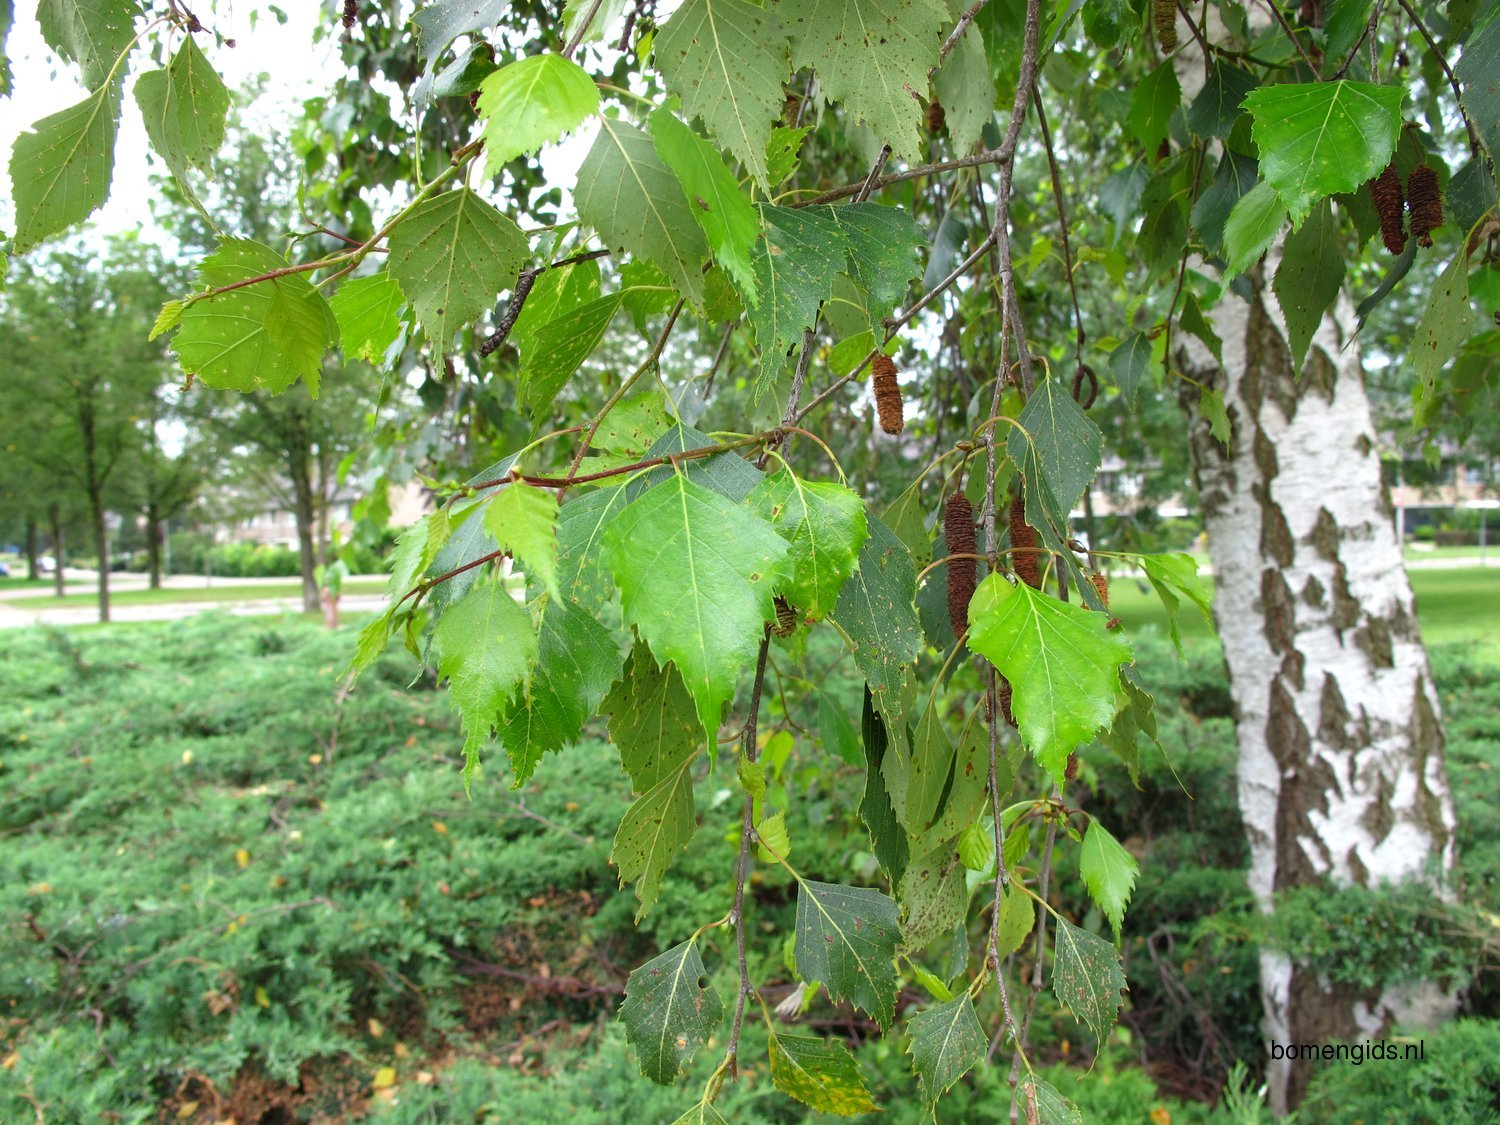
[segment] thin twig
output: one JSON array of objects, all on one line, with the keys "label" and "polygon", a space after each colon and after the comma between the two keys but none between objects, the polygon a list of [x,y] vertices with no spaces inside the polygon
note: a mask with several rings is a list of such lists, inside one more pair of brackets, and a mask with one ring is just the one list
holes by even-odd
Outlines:
[{"label": "thin twig", "polygon": [[1454,73],[1417,13],[1406,0],[1396,0],[1412,21],[1446,76],[1454,93],[1456,106],[1461,117],[1465,124],[1470,143],[1471,156],[1477,158],[1481,150],[1481,146],[1478,134],[1464,107],[1464,99]]},{"label": "thin twig", "polygon": [[1294,47],[1304,63],[1313,74],[1317,74],[1317,68],[1298,37],[1277,5],[1276,0],[1263,0],[1264,4],[1270,11],[1283,31]]},{"label": "thin twig", "polygon": [[593,0],[593,2],[577,26],[572,36],[561,53],[564,58],[570,59],[582,41],[603,3],[603,0]]},{"label": "thin twig", "polygon": [[[737,1056],[746,1001],[752,990],[748,967],[744,920],[744,893],[749,873],[750,853],[754,840],[754,798],[747,791],[744,803],[734,899],[731,920],[735,930],[739,980],[729,1042],[724,1063],[731,1075],[737,1075]],[[757,718],[769,647],[771,631],[769,623],[763,628],[747,721],[742,738],[742,746],[745,757],[752,765],[757,762],[759,753],[756,736]]]},{"label": "thin twig", "polygon": [[1038,117],[1038,122],[1048,161],[1053,194],[1059,219],[1063,257],[1072,303],[1076,334],[1076,356],[1081,363],[1085,338],[1073,268],[1069,234],[1069,228],[1056,156],[1041,97],[1038,89],[1034,87],[1032,93],[1033,101]]},{"label": "thin twig", "polygon": [[[988,0],[978,0],[961,15],[954,28],[942,45],[939,56],[939,62],[945,61],[954,49],[962,36],[981,10],[987,5]],[[929,76],[938,69],[935,65],[929,72]]]},{"label": "thin twig", "polygon": [[[883,176],[874,182],[871,191],[878,191],[894,184],[944,172],[993,164],[1007,159],[1003,145],[1001,148],[989,149],[968,156],[907,169]],[[832,202],[858,194],[866,188],[866,180],[823,193],[810,199],[793,202],[789,206],[797,208]]]}]

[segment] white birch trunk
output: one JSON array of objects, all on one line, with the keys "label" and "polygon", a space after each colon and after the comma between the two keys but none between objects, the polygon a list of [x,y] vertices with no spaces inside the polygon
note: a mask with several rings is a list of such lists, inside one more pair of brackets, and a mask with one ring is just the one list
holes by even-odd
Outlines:
[{"label": "white birch trunk", "polygon": [[[1184,347],[1187,370],[1224,393],[1232,428],[1230,450],[1212,438],[1202,418],[1194,419],[1194,461],[1217,588],[1216,615],[1237,712],[1238,794],[1251,848],[1250,884],[1263,910],[1270,910],[1274,893],[1323,879],[1369,886],[1447,872],[1453,864],[1455,820],[1444,766],[1439,708],[1381,473],[1358,351],[1351,345],[1352,311],[1343,297],[1315,336],[1300,381],[1293,375],[1284,322],[1274,296],[1256,275],[1253,302],[1226,295],[1212,319],[1223,344],[1223,367],[1195,340]],[[1378,1037],[1396,1021],[1429,1021],[1451,1012],[1451,999],[1427,982],[1359,993],[1334,986],[1313,967],[1295,967],[1280,953],[1262,952],[1261,977],[1267,1044]],[[1309,1075],[1296,1066],[1268,1060],[1273,1106],[1281,1112],[1299,1101]]]}]

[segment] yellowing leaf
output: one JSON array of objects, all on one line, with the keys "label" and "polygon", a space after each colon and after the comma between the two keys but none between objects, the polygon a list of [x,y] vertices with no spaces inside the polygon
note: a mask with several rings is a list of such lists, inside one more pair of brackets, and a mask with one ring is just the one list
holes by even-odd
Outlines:
[{"label": "yellowing leaf", "polygon": [[271,1000],[267,991],[264,987],[258,986],[254,992],[254,1001],[258,1007],[269,1009],[271,1006]]},{"label": "yellowing leaf", "polygon": [[772,1081],[778,1089],[818,1111],[846,1117],[878,1110],[869,1094],[855,1058],[841,1042],[808,1037],[779,1034],[771,1036],[770,1053]]},{"label": "yellowing leaf", "polygon": [[372,1086],[378,1090],[390,1088],[396,1084],[396,1073],[393,1067],[381,1067],[375,1073],[372,1080]]},{"label": "yellowing leaf", "polygon": [[250,854],[244,847],[236,850],[235,855],[235,859],[238,866],[242,869],[247,867],[250,861]]}]

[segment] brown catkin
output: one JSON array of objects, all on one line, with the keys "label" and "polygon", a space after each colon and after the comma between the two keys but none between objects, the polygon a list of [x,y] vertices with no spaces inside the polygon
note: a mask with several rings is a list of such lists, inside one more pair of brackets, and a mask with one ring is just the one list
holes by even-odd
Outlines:
[{"label": "brown catkin", "polygon": [[1008,679],[997,673],[997,695],[1000,706],[1001,714],[1007,724],[1013,727],[1017,727],[1012,708],[1012,686]]},{"label": "brown catkin", "polygon": [[352,30],[357,22],[358,14],[358,0],[344,0],[342,16],[342,25],[347,30]]},{"label": "brown catkin", "polygon": [[1413,170],[1406,185],[1407,203],[1410,213],[1410,227],[1412,235],[1417,238],[1419,245],[1426,249],[1434,244],[1430,232],[1443,225],[1444,217],[1442,194],[1435,171],[1423,163]]},{"label": "brown catkin", "polygon": [[883,431],[888,434],[900,434],[904,427],[904,416],[903,403],[897,376],[897,368],[893,360],[883,353],[878,353],[872,362],[873,390],[879,423]]},{"label": "brown catkin", "polygon": [[1026,521],[1024,499],[1018,495],[1013,498],[1010,510],[1009,524],[1011,547],[1011,569],[1016,576],[1033,588],[1041,588],[1041,571],[1039,557],[1035,551],[1037,544],[1036,532]]},{"label": "brown catkin", "polygon": [[1404,202],[1400,178],[1394,164],[1390,164],[1374,179],[1369,182],[1369,189],[1379,221],[1382,238],[1386,248],[1392,255],[1399,255],[1405,248],[1404,218],[1403,209]]},{"label": "brown catkin", "polygon": [[[971,558],[951,558],[947,564],[948,607],[955,636],[962,636],[967,628],[968,607],[976,588],[977,576],[977,561]],[[946,500],[944,512],[944,532],[948,553],[952,555],[973,555],[978,552],[972,503],[961,493],[955,493]]]},{"label": "brown catkin", "polygon": [[1177,10],[1175,0],[1153,0],[1152,9],[1154,27],[1162,52],[1169,53],[1174,51],[1179,43],[1176,26]]},{"label": "brown catkin", "polygon": [[945,110],[940,101],[935,98],[927,105],[926,122],[929,133],[936,134],[943,132],[946,122]]},{"label": "brown catkin", "polygon": [[773,600],[776,616],[776,623],[773,627],[774,633],[778,636],[783,637],[791,635],[796,629],[798,623],[796,611],[783,596],[777,595]]},{"label": "brown catkin", "polygon": [[1109,589],[1109,583],[1107,575],[1100,571],[1096,571],[1089,575],[1090,579],[1096,590],[1104,608],[1108,611],[1110,602]]}]

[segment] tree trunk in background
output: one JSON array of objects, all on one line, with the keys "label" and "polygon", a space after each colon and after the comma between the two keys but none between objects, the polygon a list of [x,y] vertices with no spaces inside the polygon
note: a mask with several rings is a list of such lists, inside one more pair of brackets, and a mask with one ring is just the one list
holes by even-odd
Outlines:
[{"label": "tree trunk in background", "polygon": [[[1262,909],[1270,911],[1275,893],[1324,881],[1367,886],[1416,879],[1453,867],[1455,821],[1443,758],[1443,736],[1438,704],[1381,472],[1357,348],[1341,351],[1353,327],[1350,307],[1342,297],[1313,340],[1300,380],[1295,376],[1279,307],[1256,273],[1252,302],[1226,295],[1213,319],[1224,346],[1222,368],[1195,340],[1185,346],[1185,369],[1224,393],[1234,435],[1227,452],[1196,417],[1192,448],[1217,590],[1215,611],[1237,711],[1238,795],[1251,846],[1250,885]],[[1339,986],[1267,949],[1260,965],[1267,1043],[1313,1043],[1384,1035],[1394,1022],[1429,1023],[1452,1013],[1453,1000],[1433,983],[1414,980],[1385,990]],[[1310,1076],[1307,1064],[1268,1060],[1273,1105],[1281,1112],[1298,1104]]]},{"label": "tree trunk in background", "polygon": [[55,503],[50,506],[49,515],[51,527],[52,551],[55,564],[54,577],[55,595],[59,598],[63,597],[65,592],[64,565],[64,553],[65,547],[60,507]]},{"label": "tree trunk in background", "polygon": [[148,571],[148,589],[156,590],[162,588],[162,554],[163,528],[158,506],[154,503],[147,505],[146,518],[146,536]]},{"label": "tree trunk in background", "polygon": [[292,458],[289,468],[293,488],[294,510],[298,541],[303,592],[304,612],[313,613],[320,612],[321,606],[316,576],[317,561],[314,540],[316,525],[316,506],[307,458]]},{"label": "tree trunk in background", "polygon": [[110,569],[108,531],[102,495],[91,491],[90,504],[91,524],[98,567],[98,599],[99,621],[107,623],[110,619],[110,591],[109,587]]},{"label": "tree trunk in background", "polygon": [[39,577],[39,570],[38,559],[39,551],[37,522],[35,516],[27,515],[25,522],[25,549],[29,580],[36,581]]}]

